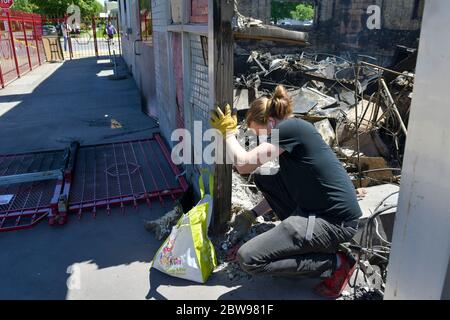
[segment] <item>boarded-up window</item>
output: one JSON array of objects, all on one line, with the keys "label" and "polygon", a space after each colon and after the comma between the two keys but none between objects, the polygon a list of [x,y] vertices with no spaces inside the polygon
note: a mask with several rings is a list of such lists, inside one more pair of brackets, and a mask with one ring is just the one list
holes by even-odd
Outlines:
[{"label": "boarded-up window", "polygon": [[191,0],[191,17],[190,21],[193,23],[207,23],[208,21],[208,0]]}]

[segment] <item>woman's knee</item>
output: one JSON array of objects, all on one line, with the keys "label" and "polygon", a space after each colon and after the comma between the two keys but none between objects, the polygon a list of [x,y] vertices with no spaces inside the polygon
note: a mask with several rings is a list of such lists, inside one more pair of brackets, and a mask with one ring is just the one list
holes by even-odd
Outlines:
[{"label": "woman's knee", "polygon": [[248,245],[245,244],[238,250],[237,255],[237,259],[241,266],[244,265],[250,265],[252,262],[252,258],[250,250],[248,249]]},{"label": "woman's knee", "polygon": [[254,257],[254,254],[251,249],[250,245],[247,245],[250,243],[246,243],[238,250],[237,255],[237,259],[243,271],[245,271],[245,272],[253,275],[257,273],[258,265]]}]

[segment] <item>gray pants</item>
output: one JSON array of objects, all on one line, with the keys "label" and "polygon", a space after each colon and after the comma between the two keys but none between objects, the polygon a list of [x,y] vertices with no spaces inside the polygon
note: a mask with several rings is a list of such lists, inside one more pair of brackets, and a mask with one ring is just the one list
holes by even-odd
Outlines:
[{"label": "gray pants", "polygon": [[[311,220],[294,209],[289,217],[283,220],[280,225],[269,231],[254,238],[242,246],[237,254],[242,269],[251,275],[265,275],[295,277],[318,277],[328,275],[336,269],[336,255],[339,245],[349,241],[357,234],[356,226],[349,227],[339,222],[317,217],[313,226],[311,240],[307,239],[308,224]],[[266,177],[262,179],[256,176],[254,180],[277,215],[276,209],[287,208],[291,209],[294,205],[291,200],[286,199],[286,194],[279,188],[269,194],[265,190],[273,190],[275,175],[271,179]],[[286,212],[282,212],[280,216],[287,216]],[[268,189],[267,182],[272,183]]]}]

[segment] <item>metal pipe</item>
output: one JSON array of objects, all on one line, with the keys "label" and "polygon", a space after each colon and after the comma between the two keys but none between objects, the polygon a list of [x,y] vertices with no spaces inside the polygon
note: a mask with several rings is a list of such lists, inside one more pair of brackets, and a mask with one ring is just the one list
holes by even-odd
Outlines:
[{"label": "metal pipe", "polygon": [[399,75],[415,79],[415,75],[412,75],[399,72],[386,68],[373,64],[367,62],[361,61],[360,63],[367,66],[377,69],[392,73],[393,74]]},{"label": "metal pipe", "polygon": [[38,36],[36,26],[36,22],[34,19],[32,23],[33,27],[34,37],[36,43],[36,47],[38,58],[39,65],[43,64],[41,62],[41,60],[39,47],[39,43]]},{"label": "metal pipe", "polygon": [[63,174],[61,170],[51,170],[51,171],[31,173],[22,174],[18,175],[4,176],[0,177],[0,186],[3,186],[13,184],[26,183],[44,181],[57,179],[61,178]]},{"label": "metal pipe", "polygon": [[357,71],[355,77],[355,117],[357,141],[357,154],[358,170],[359,174],[358,179],[359,183],[359,187],[362,188],[362,171],[360,157],[360,136],[358,128],[359,128],[358,121],[358,93],[359,85],[358,87],[360,72],[360,64],[358,63],[356,67],[357,67]]},{"label": "metal pipe", "polygon": [[[4,88],[5,86],[3,75],[2,69],[1,67],[1,63],[0,66],[0,82],[1,88]],[[2,40],[1,37],[1,31],[0,33],[0,44]]]},{"label": "metal pipe", "polygon": [[380,169],[375,169],[363,171],[364,174],[377,172],[390,171],[396,171],[400,172],[403,170],[399,168],[378,168]]},{"label": "metal pipe", "polygon": [[405,135],[406,137],[408,134],[408,132],[406,127],[400,114],[393,98],[390,92],[384,79],[381,79],[381,82],[387,95],[389,100],[390,100],[391,106],[400,123],[401,128]]},{"label": "metal pipe", "polygon": [[380,108],[381,90],[381,71],[379,70],[378,78],[377,83],[378,81],[378,88],[376,100],[376,103],[372,120],[372,124],[374,128],[377,125],[378,121],[378,116]]},{"label": "metal pipe", "polygon": [[26,26],[24,17],[22,17],[22,22],[24,37],[27,54],[29,66],[30,72],[33,69],[32,66],[30,54],[27,36]]},{"label": "metal pipe", "polygon": [[19,68],[17,56],[15,47],[14,36],[12,29],[12,26],[11,19],[9,11],[7,11],[7,15],[8,25],[10,37],[11,44],[11,48],[13,52],[16,69],[17,75],[19,79],[20,77],[20,68]]}]

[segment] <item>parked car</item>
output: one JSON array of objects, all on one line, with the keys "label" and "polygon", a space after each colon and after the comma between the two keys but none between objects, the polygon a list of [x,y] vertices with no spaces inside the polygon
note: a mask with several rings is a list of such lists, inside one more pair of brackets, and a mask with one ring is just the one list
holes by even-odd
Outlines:
[{"label": "parked car", "polygon": [[45,25],[42,27],[43,35],[46,36],[54,36],[58,34],[57,31],[56,27],[52,25]]}]

